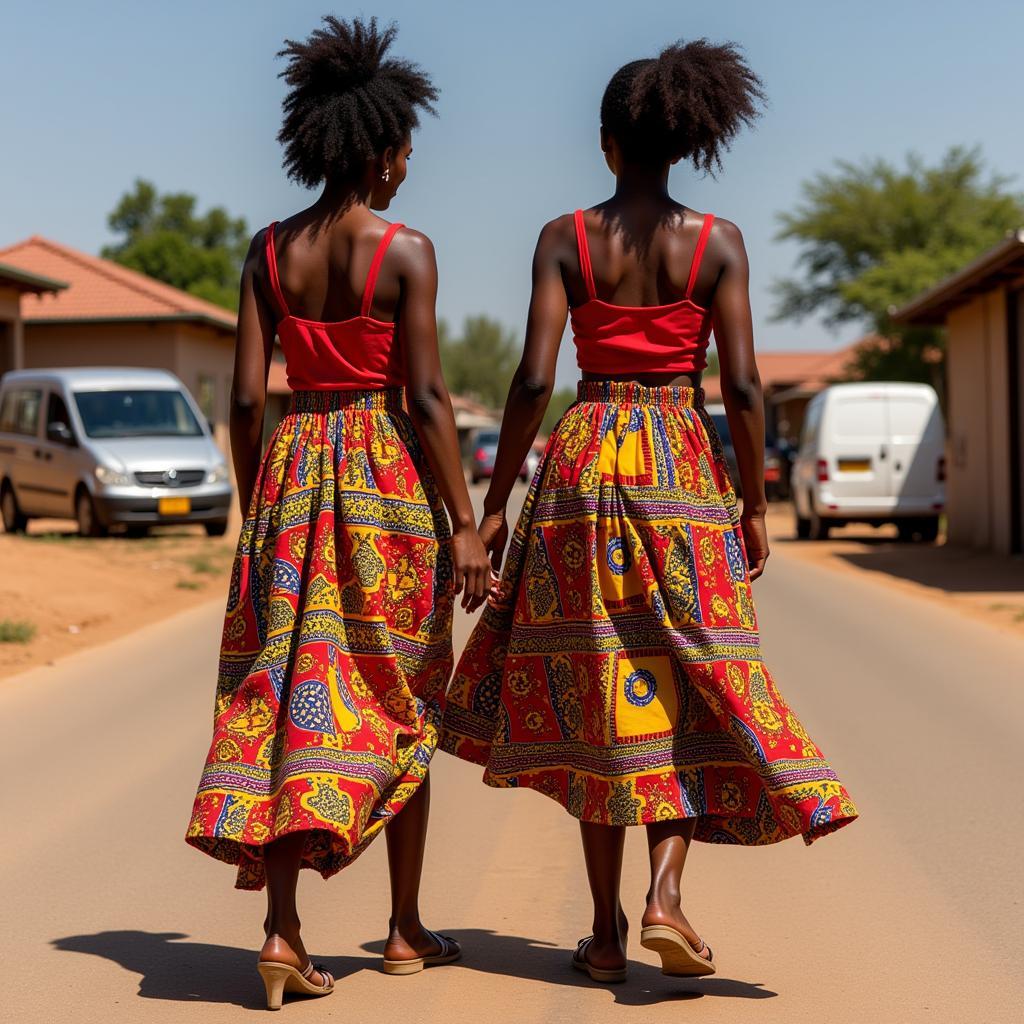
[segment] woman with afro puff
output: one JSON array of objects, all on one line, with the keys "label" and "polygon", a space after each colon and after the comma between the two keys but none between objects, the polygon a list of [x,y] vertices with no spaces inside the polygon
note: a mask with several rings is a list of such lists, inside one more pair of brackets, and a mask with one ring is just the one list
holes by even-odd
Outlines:
[{"label": "woman with afro puff", "polygon": [[[326,996],[334,989],[330,973],[310,961],[300,936],[295,883],[303,866],[329,877],[353,861],[382,829],[387,837],[393,907],[383,965],[388,973],[406,974],[459,957],[458,943],[425,929],[419,918],[418,896],[429,805],[428,766],[438,742],[444,693],[452,665],[451,632],[455,595],[472,608],[486,597],[490,567],[476,528],[460,459],[452,408],[440,369],[435,314],[437,271],[432,242],[419,232],[381,219],[406,176],[419,111],[431,111],[438,92],[417,65],[388,55],[396,28],[330,17],[304,41],[286,43],[284,119],[279,136],[289,177],[321,193],[312,205],[256,234],[242,272],[231,420],[232,453],[244,520],[231,579],[221,650],[213,737],[187,833],[189,844],[237,867],[238,888],[269,890],[265,937],[258,964],[270,1008],[280,1008],[284,992]],[[293,394],[290,408],[260,457],[263,411],[276,336],[280,341]]]},{"label": "woman with afro puff", "polygon": [[[552,392],[558,347],[569,315],[581,374],[577,400],[554,428],[513,535],[502,575],[455,671],[445,712],[444,749],[485,767],[485,782],[495,787],[530,788],[557,801],[579,821],[594,910],[592,934],[579,941],[571,963],[600,982],[625,980],[627,916],[618,899],[625,826],[645,826],[652,880],[641,922],[641,945],[659,954],[665,974],[714,974],[713,953],[683,912],[679,885],[691,840],[754,846],[800,835],[808,843],[854,820],[857,811],[839,779],[781,695],[762,659],[750,587],[766,563],[763,400],[753,349],[747,258],[737,226],[674,200],[668,188],[670,166],[684,159],[701,172],[715,172],[736,132],[756,119],[763,97],[761,83],[735,47],[700,40],[668,46],[658,57],[631,62],[613,74],[602,99],[600,143],[616,187],[609,200],[547,223],[537,243],[524,354],[510,390],[480,533],[498,569],[509,536],[504,507]],[[722,386],[742,484],[741,512],[713,422],[704,408],[701,381],[712,327],[720,360]]]}]

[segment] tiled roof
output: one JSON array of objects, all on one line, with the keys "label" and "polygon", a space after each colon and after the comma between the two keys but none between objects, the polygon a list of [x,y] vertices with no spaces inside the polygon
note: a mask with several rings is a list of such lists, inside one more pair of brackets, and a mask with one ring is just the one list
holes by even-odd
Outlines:
[{"label": "tiled roof", "polygon": [[68,283],[67,289],[53,295],[23,296],[21,300],[22,319],[27,323],[43,321],[98,321],[154,319],[196,320],[226,331],[234,332],[237,318],[233,312],[108,260],[90,255],[40,236],[33,236],[0,251],[0,261],[29,272]]},{"label": "tiled roof", "polygon": [[0,286],[12,288],[21,293],[33,293],[54,292],[67,288],[67,283],[53,279],[49,277],[32,273],[22,268],[0,262]]},{"label": "tiled roof", "polygon": [[[763,389],[767,391],[802,386],[810,390],[819,390],[829,383],[837,381],[848,375],[850,363],[858,347],[869,339],[862,339],[848,346],[833,351],[762,351],[757,354],[756,361]],[[717,376],[705,377],[702,384],[708,402],[720,402],[722,398],[720,380]]]}]

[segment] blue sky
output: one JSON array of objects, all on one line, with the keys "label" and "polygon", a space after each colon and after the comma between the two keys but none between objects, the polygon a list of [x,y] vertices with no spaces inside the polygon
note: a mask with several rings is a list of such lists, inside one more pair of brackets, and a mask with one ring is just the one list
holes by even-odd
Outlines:
[{"label": "blue sky", "polygon": [[[440,117],[427,119],[415,139],[414,164],[391,213],[434,238],[441,270],[439,313],[455,323],[467,314],[486,312],[521,332],[528,300],[530,259],[538,230],[552,216],[602,200],[613,185],[598,147],[598,107],[604,85],[617,67],[680,37],[737,41],[766,83],[771,105],[756,130],[738,139],[717,182],[677,166],[671,181],[678,200],[736,221],[744,231],[752,266],[752,301],[759,348],[832,348],[856,336],[856,329],[831,332],[817,322],[771,324],[770,283],[791,269],[796,249],[773,241],[777,214],[797,202],[801,180],[842,160],[880,155],[898,161],[911,149],[933,161],[951,144],[980,144],[991,168],[1012,175],[1024,166],[1024,134],[1015,128],[1024,5],[1012,0],[867,2],[845,6],[790,0],[784,3],[574,0],[496,4],[442,0],[334,7],[298,0],[285,3],[177,0],[174,4],[40,3],[6,14],[0,82],[5,99],[5,137],[19,143],[0,158],[0,246],[37,232],[93,252],[107,240],[106,215],[137,175],[152,179],[160,189],[194,191],[203,205],[222,204],[257,227],[292,211],[313,197],[284,178],[276,136],[283,90],[274,56],[285,37],[304,37],[324,13],[376,15],[401,25],[396,51],[425,65],[441,88]],[[574,377],[569,344],[559,365],[563,383]]]}]

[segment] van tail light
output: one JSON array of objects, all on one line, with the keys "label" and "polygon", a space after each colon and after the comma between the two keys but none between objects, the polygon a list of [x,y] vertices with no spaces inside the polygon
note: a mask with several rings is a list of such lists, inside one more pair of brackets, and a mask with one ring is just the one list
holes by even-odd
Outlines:
[{"label": "van tail light", "polygon": [[944,454],[937,459],[936,476],[936,480],[939,482],[946,482],[946,459]]},{"label": "van tail light", "polygon": [[474,457],[478,462],[482,462],[486,461],[487,457],[487,453],[485,449],[480,448],[475,452]]},{"label": "van tail light", "polygon": [[829,480],[828,465],[827,460],[823,459],[819,459],[816,464],[817,468],[817,482],[826,482]]}]

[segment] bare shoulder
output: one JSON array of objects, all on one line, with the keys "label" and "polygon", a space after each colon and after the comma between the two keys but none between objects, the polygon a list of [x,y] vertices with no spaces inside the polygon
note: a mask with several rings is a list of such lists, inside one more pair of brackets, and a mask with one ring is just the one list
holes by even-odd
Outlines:
[{"label": "bare shoulder", "polygon": [[433,243],[425,233],[405,226],[395,234],[389,249],[400,269],[409,272],[424,271],[436,267],[436,255]]},{"label": "bare shoulder", "polygon": [[714,244],[725,249],[742,251],[744,247],[743,237],[740,229],[733,221],[716,215],[713,222],[708,238],[708,245]]},{"label": "bare shoulder", "polygon": [[547,222],[542,228],[539,234],[536,251],[538,257],[551,257],[559,259],[564,257],[566,249],[571,245],[575,248],[575,227],[573,214],[564,214]]}]

